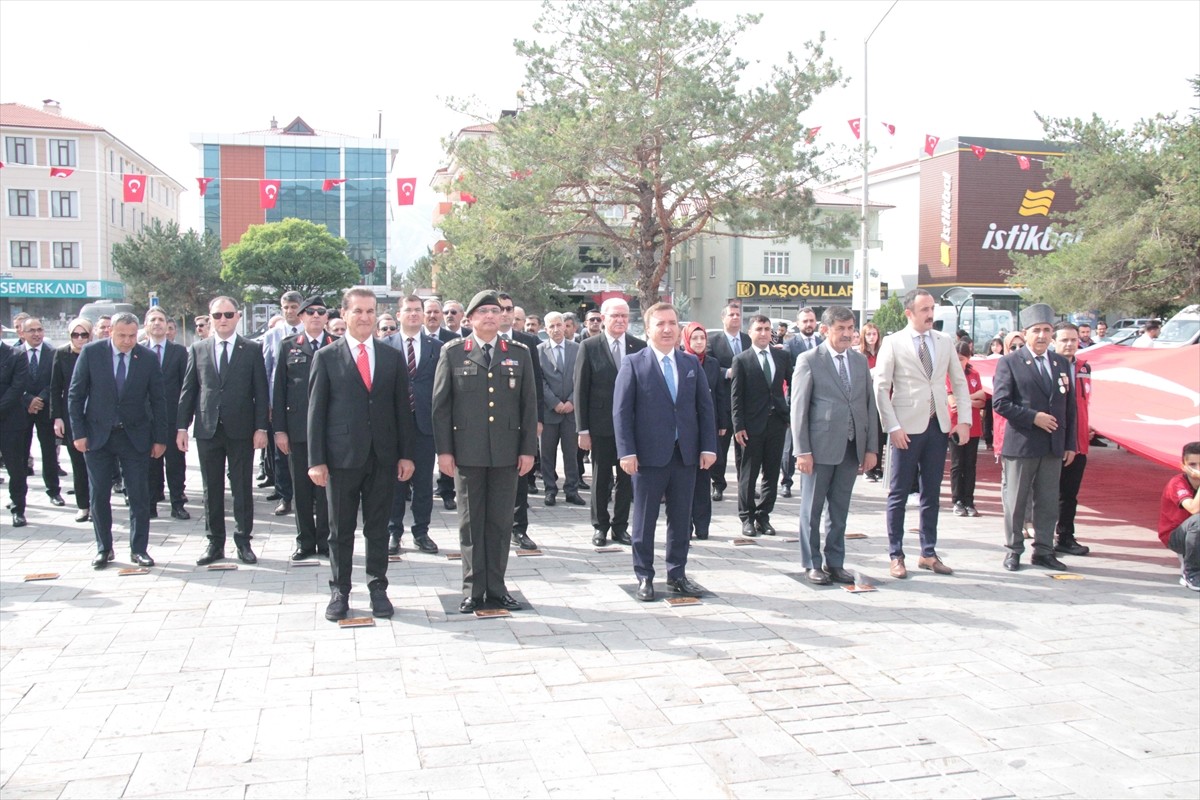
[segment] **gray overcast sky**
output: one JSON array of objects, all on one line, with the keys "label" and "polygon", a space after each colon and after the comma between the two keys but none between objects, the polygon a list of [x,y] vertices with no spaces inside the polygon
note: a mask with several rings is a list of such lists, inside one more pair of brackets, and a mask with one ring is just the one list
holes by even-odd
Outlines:
[{"label": "gray overcast sky", "polygon": [[[198,152],[188,143],[191,132],[236,132],[266,128],[273,115],[282,125],[299,115],[316,128],[360,136],[374,135],[381,110],[384,137],[401,142],[396,177],[418,176],[418,205],[394,210],[402,251],[389,260],[405,269],[431,241],[429,177],[442,161],[440,139],[475,120],[447,110],[446,97],[474,97],[491,113],[514,106],[525,69],[512,50],[513,38],[530,38],[541,4],[522,0],[412,2],[185,2],[61,2],[0,0],[0,100],[39,107],[44,98],[58,99],[65,114],[111,131],[189,189],[181,205],[184,226],[198,226]],[[900,0],[870,43],[870,133],[879,166],[919,154],[924,135],[1041,138],[1035,111],[1056,116],[1099,116],[1126,124],[1158,112],[1185,112],[1195,105],[1187,80],[1200,72],[1200,2],[1192,1],[1009,2]],[[854,141],[845,120],[862,115],[862,41],[890,5],[890,0],[731,2],[701,1],[699,12],[723,20],[751,10],[763,13],[763,23],[744,36],[738,52],[752,62],[745,77],[756,84],[789,49],[800,54],[804,42],[826,31],[828,52],[851,82],[820,97],[805,122],[821,126],[820,143],[850,145]],[[886,137],[881,121],[896,124],[896,137]]]}]

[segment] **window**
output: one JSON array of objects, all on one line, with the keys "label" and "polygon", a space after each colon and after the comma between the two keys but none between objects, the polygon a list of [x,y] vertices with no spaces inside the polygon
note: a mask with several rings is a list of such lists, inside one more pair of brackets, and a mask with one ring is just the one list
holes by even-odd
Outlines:
[{"label": "window", "polygon": [[832,276],[850,276],[850,258],[826,258],[824,261],[824,274]]},{"label": "window", "polygon": [[76,167],[76,140],[62,139],[48,139],[48,147],[50,166],[59,167]]},{"label": "window", "polygon": [[33,138],[8,136],[5,140],[5,162],[15,164],[33,164]]},{"label": "window", "polygon": [[38,266],[37,261],[37,243],[33,241],[17,241],[15,240],[10,243],[10,266],[13,268],[35,268]]},{"label": "window", "polygon": [[717,278],[717,260],[715,256],[711,256],[709,262],[709,278]]},{"label": "window", "polygon": [[73,191],[51,191],[50,195],[51,211],[52,217],[61,218],[78,218],[78,193]]},{"label": "window", "polygon": [[685,279],[689,280],[694,280],[696,276],[695,259],[689,257],[687,260]]},{"label": "window", "polygon": [[769,275],[788,275],[790,272],[790,253],[783,251],[766,251],[764,254],[764,274]]},{"label": "window", "polygon": [[75,242],[53,242],[53,264],[54,268],[66,269],[72,269],[81,266],[79,262],[79,243]]},{"label": "window", "polygon": [[117,221],[117,203],[114,197],[110,201],[110,223],[115,225]]},{"label": "window", "polygon": [[36,200],[34,190],[8,189],[8,215],[12,217],[36,217]]}]

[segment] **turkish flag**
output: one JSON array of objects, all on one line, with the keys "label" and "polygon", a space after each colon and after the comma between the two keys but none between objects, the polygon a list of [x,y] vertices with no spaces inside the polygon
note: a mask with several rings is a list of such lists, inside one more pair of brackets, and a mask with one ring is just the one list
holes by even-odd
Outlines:
[{"label": "turkish flag", "polygon": [[281,181],[277,179],[259,181],[260,197],[260,208],[265,209],[272,209],[275,207],[277,198],[280,191]]},{"label": "turkish flag", "polygon": [[465,203],[469,205],[473,204],[477,202],[477,198],[471,194],[467,192],[460,192],[460,199]]},{"label": "turkish flag", "polygon": [[895,125],[884,122],[882,125],[888,130],[889,134],[894,136],[896,131]]},{"label": "turkish flag", "polygon": [[124,202],[129,203],[139,203],[144,201],[146,186],[146,176],[135,174],[123,174]]},{"label": "turkish flag", "polygon": [[811,144],[821,129],[821,126],[816,126],[809,129],[808,130],[806,138],[806,143]]},{"label": "turkish flag", "polygon": [[940,140],[940,137],[930,134],[926,134],[925,139],[925,151],[929,156],[933,156],[936,148]]},{"label": "turkish flag", "polygon": [[1029,158],[1018,154],[1017,159],[1019,166],[1022,171],[1029,171],[1031,163]]},{"label": "turkish flag", "polygon": [[970,145],[970,148],[977,158],[979,160],[983,160],[987,152],[987,148],[977,145]]},{"label": "turkish flag", "polygon": [[416,178],[401,178],[397,180],[397,199],[398,205],[412,205],[415,197],[415,186]]},{"label": "turkish flag", "polygon": [[50,177],[66,178],[72,175],[74,170],[69,168],[50,167]]},{"label": "turkish flag", "polygon": [[856,139],[861,139],[861,118],[855,118],[847,121]]},{"label": "turkish flag", "polygon": [[346,179],[324,179],[322,186],[322,191],[327,192],[340,185],[346,182]]},{"label": "turkish flag", "polygon": [[199,187],[199,195],[203,198],[206,194],[207,189],[209,184],[215,180],[215,178],[207,177],[198,177],[197,180]]}]

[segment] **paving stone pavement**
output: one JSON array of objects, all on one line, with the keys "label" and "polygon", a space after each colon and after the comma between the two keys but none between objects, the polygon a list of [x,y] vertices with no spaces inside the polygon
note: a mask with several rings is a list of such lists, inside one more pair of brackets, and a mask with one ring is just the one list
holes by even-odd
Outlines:
[{"label": "paving stone pavement", "polygon": [[[94,572],[91,526],[72,522],[74,509],[54,509],[31,480],[28,528],[0,531],[0,793],[4,798],[151,797],[684,797],[1083,797],[1198,798],[1200,792],[1200,603],[1178,584],[1178,561],[1154,536],[1158,493],[1170,473],[1125,452],[1093,449],[1081,498],[1079,538],[1094,549],[1090,557],[1068,559],[1076,581],[1051,580],[1043,569],[1004,572],[997,470],[988,451],[980,455],[979,519],[942,515],[939,551],[956,572],[948,578],[917,569],[907,582],[888,579],[883,488],[860,480],[852,509],[847,565],[879,588],[869,595],[803,584],[795,535],[799,499],[781,499],[773,519],[781,535],[737,547],[736,500],[716,504],[713,537],[692,547],[688,573],[714,593],[697,607],[636,603],[625,590],[633,581],[629,552],[597,553],[591,546],[587,509],[531,499],[531,529],[544,555],[510,559],[509,582],[533,607],[503,620],[446,613],[459,598],[460,563],[410,550],[388,568],[396,616],[371,628],[341,629],[323,619],[329,567],[292,566],[293,517],[271,517],[272,503],[256,501],[256,565],[215,573],[193,566],[205,540],[197,502],[190,523],[163,518],[151,522],[151,574],[121,577],[116,569]],[[456,549],[456,518],[437,504],[432,535],[444,550]],[[359,539],[351,608],[368,614]],[[187,482],[192,499],[202,494],[193,454]],[[128,565],[122,520],[115,567]],[[60,572],[54,581],[24,583],[25,574]]]}]

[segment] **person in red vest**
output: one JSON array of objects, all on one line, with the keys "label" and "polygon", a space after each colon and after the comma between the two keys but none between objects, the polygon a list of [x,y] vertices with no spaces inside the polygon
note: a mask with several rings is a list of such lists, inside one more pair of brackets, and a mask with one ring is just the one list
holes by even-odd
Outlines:
[{"label": "person in red vest", "polygon": [[1076,359],[1076,354],[1082,342],[1078,326],[1068,322],[1061,322],[1055,328],[1055,351],[1069,361],[1075,390],[1077,437],[1077,447],[1075,459],[1063,467],[1060,477],[1059,502],[1059,515],[1056,527],[1056,552],[1081,556],[1087,555],[1090,551],[1088,547],[1079,543],[1075,537],[1075,519],[1078,502],[1078,496],[1086,466],[1089,446],[1089,418],[1088,409],[1091,390],[1089,365]]}]

